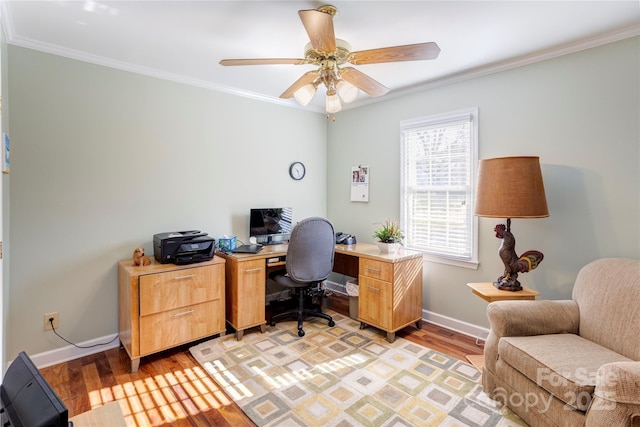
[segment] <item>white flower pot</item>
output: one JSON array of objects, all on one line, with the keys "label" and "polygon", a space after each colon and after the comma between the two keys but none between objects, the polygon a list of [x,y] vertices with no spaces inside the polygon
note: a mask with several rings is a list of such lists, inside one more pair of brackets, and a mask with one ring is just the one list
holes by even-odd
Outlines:
[{"label": "white flower pot", "polygon": [[375,243],[379,249],[381,253],[396,253],[400,245],[399,243],[387,243],[376,241]]}]

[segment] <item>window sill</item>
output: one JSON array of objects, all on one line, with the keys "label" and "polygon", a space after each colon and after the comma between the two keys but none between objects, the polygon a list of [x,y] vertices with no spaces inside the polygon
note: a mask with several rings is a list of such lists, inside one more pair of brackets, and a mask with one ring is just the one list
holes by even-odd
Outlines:
[{"label": "window sill", "polygon": [[459,267],[470,269],[477,270],[479,266],[479,262],[475,261],[465,261],[454,259],[439,257],[432,255],[427,254],[423,254],[423,260],[426,261],[432,262]]}]

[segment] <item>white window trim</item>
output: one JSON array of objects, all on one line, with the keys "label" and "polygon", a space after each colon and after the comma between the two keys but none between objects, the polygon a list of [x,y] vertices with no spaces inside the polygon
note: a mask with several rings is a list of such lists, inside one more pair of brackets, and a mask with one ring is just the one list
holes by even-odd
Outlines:
[{"label": "white window trim", "polygon": [[[400,168],[401,171],[400,190],[402,196],[404,193],[404,178],[405,156],[402,144],[402,132],[411,128],[439,122],[445,122],[469,114],[472,118],[472,124],[470,132],[471,141],[470,154],[471,158],[470,167],[470,176],[471,198],[469,202],[471,205],[471,212],[474,212],[475,195],[478,160],[478,144],[479,139],[478,124],[479,120],[477,107],[473,107],[451,112],[417,118],[401,121],[400,124],[401,135],[400,154],[401,163]],[[423,253],[423,260],[472,269],[477,269],[479,265],[478,248],[478,219],[476,215],[472,215],[471,224],[472,229],[471,234],[472,238],[471,249],[472,252],[470,260],[463,260],[425,253]],[[405,218],[405,205],[404,200],[400,200],[400,206],[401,219]]]}]

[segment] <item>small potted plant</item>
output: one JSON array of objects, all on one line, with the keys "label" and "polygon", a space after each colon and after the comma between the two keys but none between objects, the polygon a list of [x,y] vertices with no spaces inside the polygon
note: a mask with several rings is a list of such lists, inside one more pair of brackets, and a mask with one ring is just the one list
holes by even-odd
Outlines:
[{"label": "small potted plant", "polygon": [[402,230],[399,227],[396,221],[391,220],[387,220],[383,223],[380,223],[382,227],[374,231],[373,237],[377,239],[375,243],[382,253],[391,253],[397,251],[404,237]]}]

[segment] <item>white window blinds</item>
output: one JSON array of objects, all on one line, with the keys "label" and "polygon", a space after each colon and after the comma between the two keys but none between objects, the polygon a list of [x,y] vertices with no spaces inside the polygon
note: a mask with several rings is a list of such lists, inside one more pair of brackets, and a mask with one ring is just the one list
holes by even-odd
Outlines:
[{"label": "white window blinds", "polygon": [[405,246],[411,249],[419,250],[438,258],[476,263],[477,259],[476,226],[477,222],[473,213],[475,166],[477,162],[477,108],[449,114],[401,122],[402,161],[401,192],[401,225],[405,233]]}]

